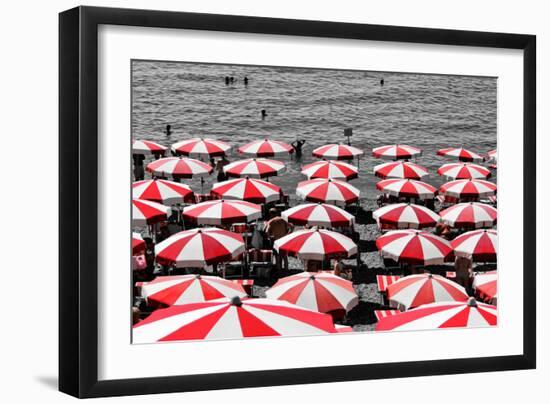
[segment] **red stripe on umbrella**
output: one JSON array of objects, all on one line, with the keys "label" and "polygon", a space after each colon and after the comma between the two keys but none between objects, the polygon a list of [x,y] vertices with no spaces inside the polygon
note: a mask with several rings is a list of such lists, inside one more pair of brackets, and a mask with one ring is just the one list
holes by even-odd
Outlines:
[{"label": "red stripe on umbrella", "polygon": [[421,199],[433,199],[436,192],[436,188],[424,182],[407,179],[389,179],[378,182],[376,188],[387,194],[399,197],[409,197]]},{"label": "red stripe on umbrella", "polygon": [[428,175],[427,169],[419,165],[409,162],[397,161],[395,162],[391,162],[380,164],[374,167],[374,174],[379,177],[384,178],[395,178],[412,179],[419,180],[423,177]]},{"label": "red stripe on umbrella", "polygon": [[206,176],[212,173],[213,169],[210,165],[195,159],[187,158],[169,157],[154,161],[148,164],[146,168],[148,172],[164,177],[171,176],[175,178],[189,178]]},{"label": "red stripe on umbrella", "polygon": [[399,204],[391,204],[380,208],[373,212],[373,217],[381,228],[392,228],[396,229],[407,228],[414,228],[416,229],[430,227],[434,227],[440,219],[439,215],[424,206],[413,204],[401,203]]},{"label": "red stripe on umbrella", "polygon": [[168,207],[158,203],[145,200],[133,199],[132,202],[132,222],[134,226],[143,226],[150,225],[167,220],[171,213],[171,209]]},{"label": "red stripe on umbrella", "polygon": [[412,146],[396,144],[397,145],[387,145],[375,148],[372,150],[372,154],[374,157],[390,159],[396,160],[399,159],[409,159],[415,156],[418,156],[422,154],[421,149]]},{"label": "red stripe on umbrella", "polygon": [[146,246],[145,242],[140,234],[138,233],[133,232],[132,235],[132,255],[136,255],[144,251]]},{"label": "red stripe on umbrella", "polygon": [[166,151],[168,148],[162,145],[155,142],[144,140],[133,140],[132,145],[132,153],[134,154],[153,155],[157,155],[164,156]]},{"label": "red stripe on umbrella", "polygon": [[262,178],[278,175],[285,170],[285,165],[281,162],[275,160],[265,159],[244,159],[226,165],[223,169],[226,174],[230,177],[239,177]]},{"label": "red stripe on umbrella", "polygon": [[483,161],[483,156],[480,155],[472,151],[462,148],[446,148],[438,150],[437,155],[446,157],[455,158],[461,161],[469,162],[474,161]]},{"label": "red stripe on umbrella", "polygon": [[205,138],[194,138],[174,143],[171,148],[177,155],[198,156],[205,156],[212,157],[225,155],[231,148],[229,144],[225,142],[213,139]]},{"label": "red stripe on umbrella", "polygon": [[276,251],[285,253],[289,255],[304,259],[317,260],[322,260],[330,258],[347,258],[352,256],[357,253],[357,245],[349,238],[339,233],[333,231],[318,229],[308,229],[294,232],[279,239],[273,244]]},{"label": "red stripe on umbrella", "polygon": [[254,155],[260,157],[270,157],[278,155],[286,154],[290,154],[294,152],[293,147],[286,143],[280,141],[265,139],[251,142],[245,145],[238,148],[238,152],[245,154]]},{"label": "red stripe on umbrella", "polygon": [[132,185],[132,194],[133,198],[148,200],[168,205],[178,203],[184,203],[194,201],[195,196],[191,188],[187,185],[165,180],[153,179],[134,182]]},{"label": "red stripe on umbrella", "polygon": [[311,180],[305,181],[299,183],[296,190],[296,195],[305,200],[313,202],[333,203],[342,206],[355,202],[359,199],[360,192],[358,189],[347,183],[339,180],[323,179],[315,179]]},{"label": "red stripe on umbrella", "polygon": [[313,150],[312,155],[319,158],[339,160],[351,160],[356,157],[359,157],[365,153],[363,151],[355,147],[347,145],[333,144],[329,144],[317,148]]},{"label": "red stripe on umbrella", "polygon": [[241,178],[237,179],[233,179],[215,184],[211,190],[211,194],[219,198],[243,200],[261,204],[279,201],[282,193],[281,188],[274,184],[262,180],[245,178]]},{"label": "red stripe on umbrella", "polygon": [[302,167],[301,173],[310,179],[321,178],[350,180],[358,177],[358,172],[357,167],[343,162],[337,161],[324,160],[324,161],[315,162]]},{"label": "red stripe on umbrella", "polygon": [[211,225],[220,225],[225,224],[249,222],[260,218],[262,213],[261,206],[246,201],[232,200],[226,200],[222,199],[220,200],[208,201],[187,207],[183,209],[183,217],[198,224]]},{"label": "red stripe on umbrella", "polygon": [[355,217],[346,211],[336,206],[327,204],[317,203],[309,203],[295,206],[282,212],[281,217],[288,222],[298,225],[304,226],[305,225],[327,227],[338,227],[351,226],[355,221]]},{"label": "red stripe on umbrella", "polygon": [[486,168],[482,166],[474,164],[468,163],[451,163],[442,165],[437,171],[439,175],[445,176],[452,179],[486,179],[491,177],[491,172]]}]

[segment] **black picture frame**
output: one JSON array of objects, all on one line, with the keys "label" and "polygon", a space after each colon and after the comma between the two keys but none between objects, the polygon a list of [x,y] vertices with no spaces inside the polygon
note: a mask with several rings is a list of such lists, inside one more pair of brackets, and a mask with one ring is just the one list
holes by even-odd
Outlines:
[{"label": "black picture frame", "polygon": [[[374,25],[161,11],[81,7],[59,13],[59,209],[59,390],[80,398],[298,384],[510,370],[536,368],[536,159],[536,36],[528,35]],[[97,241],[98,215],[98,87],[98,28],[100,24],[235,32],[448,45],[519,49],[523,51],[524,68],[523,111],[524,172],[523,233],[523,355],[409,362],[244,372],[98,381],[98,245]]]}]

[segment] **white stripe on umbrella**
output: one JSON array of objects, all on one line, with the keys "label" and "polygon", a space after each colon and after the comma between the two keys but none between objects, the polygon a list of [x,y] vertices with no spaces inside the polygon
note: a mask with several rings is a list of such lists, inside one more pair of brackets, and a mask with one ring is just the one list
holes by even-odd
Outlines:
[{"label": "white stripe on umbrella", "polygon": [[480,155],[472,151],[468,150],[464,148],[446,148],[438,150],[437,155],[446,157],[455,158],[461,161],[483,161],[483,156]]},{"label": "white stripe on umbrella", "polygon": [[153,179],[155,180],[146,180],[134,182],[132,185],[132,197],[138,199],[143,199],[169,205],[179,203],[184,203],[194,201],[194,194],[191,188],[187,185],[165,180]]},{"label": "white stripe on umbrella", "polygon": [[488,181],[476,179],[462,179],[460,180],[451,181],[442,185],[439,190],[441,194],[457,198],[476,198],[492,196],[496,194],[497,188],[496,184]]},{"label": "white stripe on umbrella", "polygon": [[477,262],[496,262],[497,258],[498,244],[497,230],[475,230],[462,234],[451,241],[451,245],[453,246],[455,255],[465,257]]},{"label": "white stripe on umbrella", "polygon": [[205,138],[191,138],[193,139],[184,140],[173,144],[171,148],[177,155],[198,156],[205,156],[212,157],[225,155],[231,148],[229,144],[225,142],[213,139]]},{"label": "white stripe on umbrella", "polygon": [[266,291],[267,298],[284,300],[302,307],[321,312],[326,313],[337,310],[342,310],[349,311],[358,304],[358,297],[351,282],[329,273],[321,273],[305,272],[299,274],[279,279],[276,284]]},{"label": "white stripe on umbrella", "polygon": [[251,142],[245,145],[238,148],[238,152],[245,154],[254,155],[260,157],[269,157],[293,153],[294,151],[293,147],[283,142],[269,139],[264,139]]},{"label": "white stripe on umbrella", "polygon": [[459,228],[472,228],[493,227],[497,222],[497,209],[490,205],[476,202],[469,202],[467,203],[460,203],[452,206],[440,212],[441,220],[449,226]]},{"label": "white stripe on umbrella", "polygon": [[397,161],[393,162],[389,162],[378,165],[374,167],[373,171],[376,176],[383,178],[395,178],[412,179],[419,180],[423,177],[429,175],[427,169],[419,165],[410,162],[404,161]]},{"label": "white stripe on umbrella", "polygon": [[415,156],[418,156],[422,154],[422,150],[418,148],[406,145],[397,144],[395,145],[388,145],[377,147],[372,150],[372,155],[379,158],[396,160],[397,159],[409,159]]},{"label": "white stripe on umbrella", "polygon": [[452,179],[486,179],[491,177],[491,172],[486,168],[482,166],[476,164],[466,163],[449,163],[441,166],[437,171],[439,175],[442,175]]},{"label": "white stripe on umbrella", "polygon": [[358,189],[347,183],[339,180],[323,179],[314,179],[312,180],[304,181],[299,183],[296,190],[296,195],[301,198],[308,201],[315,202],[331,203],[342,206],[355,202],[359,199],[360,192]]},{"label": "white stripe on umbrella", "polygon": [[321,261],[330,258],[349,258],[357,253],[357,245],[349,238],[339,233],[332,231],[320,229],[307,229],[294,232],[283,237],[275,241],[274,248],[277,252],[282,252],[302,259],[311,260],[317,260]]},{"label": "white stripe on umbrella", "polygon": [[165,221],[171,214],[171,208],[155,202],[138,199],[132,199],[132,222],[134,226],[142,226],[151,225],[161,221]]},{"label": "white stripe on umbrella", "polygon": [[424,182],[408,179],[388,179],[380,181],[376,185],[377,189],[387,194],[399,197],[411,197],[421,199],[433,199],[437,190],[432,186]]},{"label": "white stripe on umbrella", "polygon": [[355,217],[351,214],[340,208],[334,205],[318,203],[310,203],[295,206],[286,210],[281,213],[281,217],[288,222],[298,225],[304,226],[305,225],[327,227],[345,227],[350,226],[355,223]]},{"label": "white stripe on umbrella", "polygon": [[376,240],[376,245],[382,256],[390,258],[399,263],[406,263],[418,265],[437,265],[453,259],[452,248],[450,242],[440,237],[424,231],[414,230],[393,230],[383,235]]},{"label": "white stripe on umbrella", "polygon": [[175,178],[185,178],[202,177],[210,175],[214,169],[210,165],[195,159],[187,158],[169,157],[154,161],[148,164],[146,168],[147,170],[155,175],[159,175],[165,177],[171,175]]},{"label": "white stripe on umbrella", "polygon": [[274,160],[260,158],[258,159],[252,158],[254,159],[248,159],[240,160],[230,163],[223,167],[224,172],[230,177],[240,177],[263,178],[277,175],[285,170],[285,166],[282,162]]},{"label": "white stripe on umbrella", "polygon": [[373,212],[373,217],[377,222],[380,227],[388,226],[392,228],[397,228],[401,229],[408,228],[412,228],[416,229],[435,226],[439,222],[440,218],[439,215],[424,206],[414,204],[402,203],[397,204],[391,204],[380,208]]},{"label": "white stripe on umbrella", "polygon": [[313,150],[312,155],[315,157],[328,159],[341,160],[352,160],[353,158],[362,156],[364,153],[362,150],[352,146],[347,145],[335,144],[329,144],[317,148]]},{"label": "white stripe on umbrella", "polygon": [[245,178],[238,178],[216,183],[211,190],[212,195],[221,198],[242,200],[261,204],[279,201],[282,193],[281,188],[274,184],[262,180]]},{"label": "white stripe on umbrella", "polygon": [[133,140],[132,145],[132,154],[155,155],[160,155],[164,156],[166,151],[168,148],[162,145],[155,142],[144,140]]},{"label": "white stripe on umbrella", "polygon": [[260,218],[262,214],[261,206],[249,202],[236,200],[225,200],[206,201],[192,206],[185,207],[182,214],[185,219],[193,221],[200,225],[216,225],[236,223],[249,222]]},{"label": "white stripe on umbrella", "polygon": [[302,167],[301,173],[309,179],[320,178],[350,180],[358,177],[358,168],[350,164],[338,161],[325,160],[312,163]]}]

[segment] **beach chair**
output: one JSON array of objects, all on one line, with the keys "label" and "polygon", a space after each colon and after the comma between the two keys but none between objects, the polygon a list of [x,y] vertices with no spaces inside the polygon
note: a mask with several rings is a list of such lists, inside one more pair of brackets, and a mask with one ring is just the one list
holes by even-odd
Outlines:
[{"label": "beach chair", "polygon": [[446,271],[445,276],[446,278],[451,279],[455,279],[456,277],[456,272],[454,271]]},{"label": "beach chair", "polygon": [[401,276],[397,275],[377,275],[376,277],[377,285],[377,289],[378,291],[381,295],[382,300],[382,304],[387,305],[388,305],[387,296],[387,287],[401,278]]},{"label": "beach chair", "polygon": [[260,279],[267,279],[270,277],[273,267],[273,251],[270,249],[249,249],[250,267],[250,272],[251,276]]},{"label": "beach chair", "polygon": [[245,255],[246,254],[242,253],[236,257],[232,260],[226,263],[221,266],[222,277],[226,279],[237,278],[243,278],[244,276],[246,265],[245,259]]},{"label": "beach chair", "polygon": [[377,320],[378,321],[379,321],[383,318],[384,318],[395,315],[401,313],[399,310],[374,310],[374,314]]}]

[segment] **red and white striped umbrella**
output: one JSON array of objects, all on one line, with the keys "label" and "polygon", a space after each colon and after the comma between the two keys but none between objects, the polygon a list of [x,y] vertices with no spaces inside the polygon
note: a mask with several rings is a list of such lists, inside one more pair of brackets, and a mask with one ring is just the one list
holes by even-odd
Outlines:
[{"label": "red and white striped umbrella", "polygon": [[408,229],[410,228],[417,229],[429,227],[433,227],[439,222],[440,218],[438,214],[423,206],[414,204],[404,203],[385,205],[373,212],[373,217],[377,222],[380,228]]},{"label": "red and white striped umbrella", "polygon": [[133,140],[132,145],[132,154],[155,155],[160,155],[164,156],[168,148],[164,146],[152,141],[142,140]]},{"label": "red and white striped umbrella", "polygon": [[445,164],[440,167],[437,172],[440,175],[445,176],[452,179],[486,179],[491,177],[491,172],[486,168],[482,166],[476,164],[466,163],[452,163],[448,164]]},{"label": "red and white striped umbrella", "polygon": [[156,262],[165,265],[173,265],[177,267],[195,267],[199,268],[216,263],[230,260],[245,251],[244,241],[241,235],[217,228],[198,228],[177,233],[169,237],[155,246]]},{"label": "red and white striped umbrella", "polygon": [[396,161],[394,162],[389,162],[378,165],[374,167],[374,174],[379,177],[384,178],[398,178],[419,180],[423,177],[429,174],[426,168],[416,164],[410,162]]},{"label": "red and white striped umbrella", "polygon": [[142,237],[140,233],[133,232],[132,235],[132,255],[136,255],[145,250],[146,244]]},{"label": "red and white striped umbrella", "polygon": [[343,209],[333,205],[318,203],[310,203],[295,206],[282,212],[281,217],[288,222],[298,225],[305,226],[303,225],[328,227],[345,227],[353,225],[355,221],[355,217]]},{"label": "red and white striped umbrella", "polygon": [[343,181],[328,179],[314,179],[305,181],[299,183],[296,190],[296,195],[302,199],[313,202],[317,202],[330,203],[342,206],[358,201],[360,193],[358,189]]},{"label": "red and white striped umbrella", "polygon": [[442,185],[439,190],[441,194],[461,199],[478,199],[481,197],[487,197],[496,194],[497,188],[496,184],[484,180],[474,179],[463,179],[448,182]]},{"label": "red and white striped umbrella", "polygon": [[166,177],[170,175],[176,178],[190,178],[207,176],[212,173],[213,168],[208,164],[195,159],[187,158],[169,157],[154,161],[148,164],[146,170],[156,175]]},{"label": "red and white striped umbrella", "polygon": [[422,150],[418,148],[406,145],[396,144],[394,145],[387,145],[375,148],[372,151],[372,155],[379,158],[396,160],[401,159],[409,159],[415,156],[418,156],[422,154]]},{"label": "red and white striped umbrella", "polygon": [[420,199],[433,199],[437,191],[436,188],[424,182],[408,179],[389,179],[380,181],[376,185],[377,189],[385,193],[398,197],[408,197]]},{"label": "red and white striped umbrella", "polygon": [[142,227],[147,225],[151,225],[168,219],[171,214],[171,208],[155,202],[139,199],[132,199],[132,222],[134,226]]},{"label": "red and white striped umbrella", "polygon": [[473,230],[460,235],[451,241],[455,255],[465,257],[477,262],[496,262],[497,258],[498,241],[497,232],[496,230]]},{"label": "red and white striped umbrella", "polygon": [[282,193],[281,188],[274,184],[259,179],[239,178],[216,183],[211,190],[211,194],[219,198],[244,200],[247,201],[261,204],[279,201]]},{"label": "red and white striped umbrella", "polygon": [[471,202],[467,203],[460,203],[452,206],[440,212],[441,220],[448,225],[457,228],[474,228],[491,227],[495,225],[497,221],[497,209],[490,205],[476,202]]},{"label": "red and white striped umbrella", "polygon": [[303,166],[301,173],[309,179],[320,178],[350,180],[358,177],[358,168],[350,164],[339,161],[323,160]]},{"label": "red and white striped umbrella", "polygon": [[245,145],[238,148],[238,151],[243,154],[254,155],[258,157],[270,157],[274,156],[279,155],[289,154],[295,152],[292,146],[286,143],[279,141],[267,139],[250,142]]},{"label": "red and white striped umbrella", "polygon": [[347,326],[338,324],[334,324],[335,327],[337,332],[340,333],[348,333],[353,332],[353,328],[351,326]]},{"label": "red and white striped umbrella", "polygon": [[484,273],[479,273],[474,276],[473,282],[472,286],[476,293],[482,300],[487,302],[491,304],[495,304],[498,298],[497,285],[498,278],[497,271],[492,271]]},{"label": "red and white striped umbrella", "polygon": [[398,230],[390,231],[380,237],[376,240],[376,245],[382,256],[390,258],[399,263],[407,263],[417,265],[435,265],[442,264],[446,261],[450,261],[453,257],[453,251],[450,242],[436,235],[423,231],[407,229],[409,230]]},{"label": "red and white striped umbrella", "polygon": [[312,154],[316,157],[320,158],[336,160],[351,160],[364,154],[362,150],[352,146],[339,144],[329,144],[317,148],[313,150]]},{"label": "red and white striped umbrella", "polygon": [[474,152],[461,147],[462,148],[446,148],[438,150],[437,155],[446,157],[455,158],[461,161],[471,162],[474,161],[483,161],[483,156],[480,155]]},{"label": "red and white striped umbrella", "polygon": [[254,299],[242,299],[235,297],[231,299],[221,299],[214,301],[195,303],[188,303],[154,311],[150,316],[133,326],[132,339],[134,343],[146,343],[185,340],[212,340],[254,337],[289,336],[331,334],[337,332],[333,324],[332,316],[302,308],[284,301],[260,298]]},{"label": "red and white striped umbrella", "polygon": [[316,260],[320,261],[332,258],[347,258],[357,254],[357,245],[348,237],[336,232],[322,229],[308,229],[293,232],[275,241],[274,245],[274,249],[279,252],[283,252],[289,255],[308,260]]},{"label": "red and white striped umbrella", "polygon": [[187,185],[165,180],[154,179],[152,180],[145,180],[134,182],[132,185],[132,194],[133,198],[148,200],[168,205],[179,203],[194,202],[194,194],[191,188]]},{"label": "red and white striped umbrella", "polygon": [[212,157],[225,155],[231,148],[229,144],[225,142],[213,139],[205,138],[191,138],[193,139],[184,140],[173,144],[171,148],[177,155],[196,156],[203,156]]},{"label": "red and white striped umbrella", "polygon": [[285,170],[285,165],[279,161],[267,159],[246,159],[237,161],[230,163],[223,167],[223,169],[227,176],[232,177],[239,177],[262,178],[278,175]]},{"label": "red and white striped umbrella", "polygon": [[406,276],[389,285],[386,291],[388,299],[393,306],[406,310],[430,303],[454,301],[463,302],[468,301],[468,296],[465,289],[457,283],[442,276],[429,274],[418,274]]},{"label": "red and white striped umbrella", "polygon": [[235,296],[242,298],[248,296],[241,286],[229,280],[224,279],[217,276],[191,275],[178,275],[174,276],[164,276],[156,277],[152,282],[144,282],[141,287],[141,296],[146,299],[149,304],[164,305],[168,306],[208,301],[223,298],[231,298]]},{"label": "red and white striped umbrella", "polygon": [[279,279],[276,284],[266,291],[266,298],[282,300],[289,302],[308,309],[324,313],[339,310],[344,310],[347,312],[358,304],[358,297],[351,282],[329,273],[304,272]]},{"label": "red and white striped umbrella", "polygon": [[493,326],[497,325],[497,307],[478,302],[472,298],[465,302],[441,302],[424,305],[415,309],[381,319],[376,326],[375,331],[399,331],[420,330],[463,327],[468,327],[468,328]]},{"label": "red and white striped umbrella", "polygon": [[185,219],[192,221],[200,225],[217,225],[249,222],[260,218],[262,214],[261,206],[249,202],[236,200],[226,200],[223,199],[219,200],[207,201],[191,206],[185,207],[182,214]]}]

